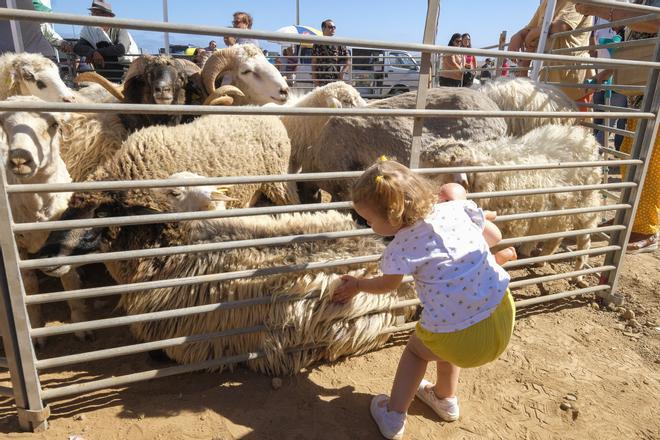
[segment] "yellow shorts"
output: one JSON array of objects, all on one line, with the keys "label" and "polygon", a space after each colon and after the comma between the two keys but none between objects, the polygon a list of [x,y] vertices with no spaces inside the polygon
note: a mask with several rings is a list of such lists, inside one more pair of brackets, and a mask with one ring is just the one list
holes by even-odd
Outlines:
[{"label": "yellow shorts", "polygon": [[503,353],[507,346],[513,331],[515,319],[515,306],[514,301],[508,288],[500,303],[489,317],[465,329],[456,332],[444,333],[433,333],[425,329],[418,323],[416,327],[416,335],[423,343],[429,349],[438,357],[459,367],[464,368],[477,367],[493,361]]}]

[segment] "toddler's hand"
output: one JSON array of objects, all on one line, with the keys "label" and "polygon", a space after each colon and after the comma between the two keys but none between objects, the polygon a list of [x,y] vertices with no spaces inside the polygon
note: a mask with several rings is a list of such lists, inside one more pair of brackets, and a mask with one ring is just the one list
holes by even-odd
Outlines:
[{"label": "toddler's hand", "polygon": [[497,212],[495,211],[483,210],[485,219],[489,221],[493,221],[495,220],[497,216]]},{"label": "toddler's hand", "polygon": [[341,303],[345,303],[359,293],[358,284],[358,279],[352,276],[348,275],[343,275],[341,278],[343,282],[341,285],[336,288],[333,294],[332,302]]}]

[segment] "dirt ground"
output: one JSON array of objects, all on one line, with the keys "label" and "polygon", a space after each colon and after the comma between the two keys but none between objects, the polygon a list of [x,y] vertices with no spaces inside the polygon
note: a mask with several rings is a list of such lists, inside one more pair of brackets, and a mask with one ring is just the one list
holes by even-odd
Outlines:
[{"label": "dirt ground", "polygon": [[[410,408],[406,435],[408,439],[626,439],[660,439],[660,257],[659,253],[626,257],[620,288],[627,298],[625,309],[612,310],[588,297],[569,299],[520,310],[514,336],[507,352],[489,366],[463,372],[459,392],[462,419],[453,423],[440,423],[432,411],[416,400]],[[368,411],[370,399],[375,393],[387,393],[408,335],[398,334],[385,349],[309,369],[294,377],[284,378],[280,389],[273,389],[271,378],[241,369],[221,374],[195,373],[139,383],[127,388],[106,390],[50,403],[52,412],[49,431],[35,434],[20,433],[11,401],[0,397],[0,437],[14,439],[71,439],[76,440],[159,439],[381,439]],[[47,373],[41,377],[45,387],[72,383],[164,366],[141,354]],[[82,349],[82,344],[68,336],[54,339],[42,355],[49,357],[70,349]],[[547,284],[542,293],[535,285],[514,292],[517,298],[558,292],[569,287],[566,281]],[[90,347],[95,349],[127,341],[120,330],[101,332]],[[560,264],[535,270],[537,274],[568,269]],[[530,275],[531,271],[523,269],[513,273],[516,280]],[[7,374],[1,373],[0,384],[6,384]],[[426,378],[435,379],[430,367]]]}]

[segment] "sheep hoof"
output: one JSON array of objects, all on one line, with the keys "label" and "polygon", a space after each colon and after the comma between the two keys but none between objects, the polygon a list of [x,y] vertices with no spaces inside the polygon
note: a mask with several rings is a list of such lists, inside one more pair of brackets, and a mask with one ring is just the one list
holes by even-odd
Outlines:
[{"label": "sheep hoof", "polygon": [[83,342],[91,342],[95,340],[94,332],[90,331],[80,331],[74,333],[76,338],[80,341]]}]

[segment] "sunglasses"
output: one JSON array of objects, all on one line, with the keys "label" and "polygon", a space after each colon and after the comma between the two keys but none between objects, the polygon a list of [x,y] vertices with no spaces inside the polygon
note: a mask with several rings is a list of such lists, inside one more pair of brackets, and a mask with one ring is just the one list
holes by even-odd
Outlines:
[{"label": "sunglasses", "polygon": [[334,25],[330,26],[331,25],[326,26],[326,28],[333,30],[337,29],[336,28],[336,26]]},{"label": "sunglasses", "polygon": [[238,21],[232,21],[232,25],[235,26],[239,24],[244,23],[244,21],[240,20]]}]

